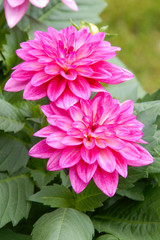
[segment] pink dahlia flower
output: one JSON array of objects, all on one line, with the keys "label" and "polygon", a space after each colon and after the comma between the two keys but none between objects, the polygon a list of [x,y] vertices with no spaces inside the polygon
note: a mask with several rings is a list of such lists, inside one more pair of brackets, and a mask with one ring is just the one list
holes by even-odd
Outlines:
[{"label": "pink dahlia flower", "polygon": [[39,31],[35,31],[35,38],[36,39],[21,43],[21,48],[16,51],[17,55],[25,61],[14,68],[15,69],[5,86],[5,90],[16,92],[24,89],[23,98],[29,100],[37,100],[46,96],[60,108],[67,109],[78,102],[81,99],[87,100],[90,98],[91,92],[98,92],[105,91],[101,84],[99,82],[110,84],[117,84],[133,78],[133,74],[127,70],[105,61],[106,60],[112,58],[116,55],[115,51],[119,51],[120,47],[112,47],[110,43],[106,41],[104,41],[105,33],[101,32],[94,35],[91,35],[88,28],[84,28],[78,31],[72,26],[59,31],[51,27],[48,28],[48,33]]},{"label": "pink dahlia flower", "polygon": [[115,194],[117,187],[119,174],[126,179],[127,175],[127,165],[138,167],[153,163],[153,157],[140,145],[137,143],[146,143],[141,139],[143,134],[142,129],[144,125],[135,118],[137,117],[133,115],[133,102],[130,100],[121,104],[118,100],[114,99],[107,93],[98,93],[91,101],[80,100],[80,103],[73,106],[67,111],[57,108],[55,104],[51,103],[48,105],[42,106],[42,110],[47,117],[47,120],[50,125],[38,131],[35,136],[46,138],[44,139],[31,148],[29,154],[34,157],[41,158],[49,158],[47,165],[47,170],[54,171],[69,168],[69,175],[72,186],[76,193],[80,193],[85,188],[92,178],[97,186],[107,195],[111,197]]},{"label": "pink dahlia flower", "polygon": [[[9,27],[11,28],[15,26],[22,18],[26,12],[28,8],[29,4],[29,2],[35,6],[41,8],[45,7],[49,2],[49,0],[4,0],[4,7],[6,19]],[[75,11],[78,11],[78,8],[74,0],[61,0],[62,2],[70,8]]]}]

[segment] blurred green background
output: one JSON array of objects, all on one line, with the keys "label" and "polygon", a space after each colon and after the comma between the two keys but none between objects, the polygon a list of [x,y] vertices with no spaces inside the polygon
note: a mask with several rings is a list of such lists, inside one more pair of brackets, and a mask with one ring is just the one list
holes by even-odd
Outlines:
[{"label": "blurred green background", "polygon": [[144,89],[148,92],[152,92],[160,87],[160,0],[106,0],[108,6],[102,14],[101,16],[103,20],[103,25],[109,25],[108,32],[111,33],[117,33],[117,36],[109,37],[109,41],[116,46],[120,46],[122,50],[117,55],[137,77]]}]

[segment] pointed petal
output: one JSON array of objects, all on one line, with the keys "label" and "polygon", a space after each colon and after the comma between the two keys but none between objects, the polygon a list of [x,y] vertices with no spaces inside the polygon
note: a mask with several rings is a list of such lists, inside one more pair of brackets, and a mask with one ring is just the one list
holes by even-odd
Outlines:
[{"label": "pointed petal", "polygon": [[77,194],[81,192],[86,188],[87,184],[88,183],[84,183],[79,177],[76,170],[76,169],[75,165],[73,168],[72,166],[69,170],[69,176],[71,183],[71,184],[73,188],[73,189]]},{"label": "pointed petal", "polygon": [[65,147],[65,145],[61,143],[61,141],[66,134],[65,132],[61,131],[57,131],[53,133],[47,137],[46,142],[48,145],[54,148],[59,149],[64,149]]},{"label": "pointed petal", "polygon": [[85,100],[88,100],[90,98],[91,92],[90,87],[88,83],[85,78],[79,76],[75,81],[69,81],[68,84],[70,89],[76,96]]},{"label": "pointed petal", "polygon": [[66,88],[62,94],[55,102],[56,106],[63,109],[68,110],[68,109],[79,101],[79,98],[73,94],[70,90]]},{"label": "pointed petal", "polygon": [[49,84],[47,89],[47,93],[48,97],[50,100],[51,101],[56,101],[61,94],[62,94],[65,89],[66,85],[66,80],[60,77],[55,77]]},{"label": "pointed petal", "polygon": [[26,86],[23,94],[23,98],[29,100],[37,100],[47,96],[47,88],[48,84],[46,83],[40,86],[36,87],[34,86],[29,82]]},{"label": "pointed petal", "polygon": [[90,66],[85,66],[81,65],[83,66],[79,66],[76,68],[76,72],[77,71],[79,75],[83,76],[88,77],[92,76],[93,72],[92,68],[88,67]]},{"label": "pointed petal", "polygon": [[31,3],[35,6],[41,8],[45,7],[49,2],[49,0],[30,0]]},{"label": "pointed petal", "polygon": [[150,153],[143,147],[135,143],[134,146],[139,152],[140,153],[140,157],[136,159],[127,159],[127,164],[131,166],[140,167],[138,166],[143,166],[153,163],[154,160]]},{"label": "pointed petal", "polygon": [[46,140],[44,140],[46,139],[42,140],[32,147],[29,152],[29,155],[36,158],[48,158],[53,154],[54,150],[54,149],[46,144]]},{"label": "pointed petal", "polygon": [[78,11],[78,7],[74,0],[61,0],[66,6],[75,11]]},{"label": "pointed petal", "polygon": [[135,160],[135,161],[139,159],[140,157],[140,153],[138,149],[133,145],[135,144],[127,143],[126,141],[126,147],[122,149],[118,150],[118,151],[122,156],[128,160]]},{"label": "pointed petal", "polygon": [[34,136],[40,137],[44,138],[42,137],[47,137],[55,131],[59,130],[58,129],[58,128],[51,126],[47,126],[41,129],[35,133],[34,132]]},{"label": "pointed petal", "polygon": [[50,171],[58,171],[63,169],[63,168],[59,166],[59,160],[61,156],[62,152],[62,150],[56,150],[51,156],[48,161],[47,164],[47,170]]},{"label": "pointed petal", "polygon": [[75,121],[82,121],[84,114],[82,110],[77,106],[72,106],[69,110],[69,112],[74,122]]},{"label": "pointed petal", "polygon": [[120,154],[116,154],[115,152],[116,162],[116,169],[119,174],[123,177],[126,178],[128,174],[127,162],[125,158],[123,158]]},{"label": "pointed petal", "polygon": [[110,149],[106,148],[106,149],[101,150],[100,149],[99,154],[97,159],[99,164],[101,168],[107,172],[112,173],[115,169],[116,165],[116,161],[115,157],[113,153]]},{"label": "pointed petal", "polygon": [[112,173],[108,173],[103,170],[104,169],[98,168],[96,172],[93,177],[93,179],[98,188],[103,192],[110,197],[112,197],[115,193],[117,188],[118,182],[118,174],[116,170]]},{"label": "pointed petal", "polygon": [[80,138],[78,138],[70,136],[65,136],[62,140],[61,142],[65,145],[68,146],[72,146],[81,145],[83,142],[84,141]]},{"label": "pointed petal", "polygon": [[26,1],[22,4],[16,7],[14,7],[14,8],[9,5],[7,0],[4,0],[4,7],[6,19],[9,27],[11,28],[15,26],[21,19],[24,15],[28,8],[28,3],[30,2]]},{"label": "pointed petal", "polygon": [[81,158],[80,152],[80,148],[75,146],[73,147],[68,147],[65,149],[64,149],[60,159],[60,163],[59,163],[61,167],[66,168],[71,167],[77,164]]},{"label": "pointed petal", "polygon": [[113,149],[117,150],[121,149],[125,147],[125,142],[122,140],[118,138],[106,138],[105,140],[107,144],[107,146]]},{"label": "pointed petal", "polygon": [[86,183],[90,183],[89,182],[92,178],[97,168],[98,164],[96,163],[92,164],[88,164],[85,162],[81,160],[76,166],[77,172],[82,181]]},{"label": "pointed petal", "polygon": [[86,149],[84,146],[82,146],[81,151],[81,156],[85,162],[89,164],[93,164],[97,159],[98,155],[99,152],[97,147],[95,147],[91,150]]},{"label": "pointed petal", "polygon": [[70,129],[72,125],[72,121],[73,122],[69,117],[61,115],[52,115],[54,116],[49,116],[47,119],[48,123],[50,123],[52,125],[57,127],[61,129],[61,130],[68,131],[68,129]]},{"label": "pointed petal", "polygon": [[6,82],[4,89],[5,91],[12,92],[17,92],[25,89],[26,85],[28,84],[28,80],[23,82],[17,81],[15,79],[11,78]]},{"label": "pointed petal", "polygon": [[46,82],[47,82],[52,79],[52,76],[46,74],[45,72],[41,71],[39,72],[34,74],[31,80],[31,84],[34,86],[39,86],[45,83]]},{"label": "pointed petal", "polygon": [[85,147],[89,150],[94,148],[95,144],[95,139],[91,137],[86,137],[88,138],[84,138],[83,141]]}]

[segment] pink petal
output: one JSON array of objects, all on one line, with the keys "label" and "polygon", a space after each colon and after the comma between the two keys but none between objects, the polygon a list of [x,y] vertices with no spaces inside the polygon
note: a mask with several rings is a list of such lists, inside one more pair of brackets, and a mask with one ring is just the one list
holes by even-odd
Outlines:
[{"label": "pink petal", "polygon": [[88,100],[89,99],[91,94],[90,87],[87,81],[82,77],[76,77],[78,78],[74,81],[69,81],[68,84],[70,89],[76,96],[85,100]]},{"label": "pink petal", "polygon": [[107,172],[111,173],[115,170],[116,164],[115,156],[114,155],[112,151],[107,148],[102,150],[101,151],[100,149],[99,154],[97,159],[99,164],[101,168]]},{"label": "pink petal", "polygon": [[16,7],[24,3],[26,0],[7,0],[9,5],[14,8],[15,7]]},{"label": "pink petal", "polygon": [[53,80],[49,83],[47,91],[48,99],[49,97],[50,101],[56,101],[61,94],[62,94],[65,89],[66,85],[66,80],[60,77],[54,77],[56,78],[52,79]]},{"label": "pink petal", "polygon": [[90,99],[87,101],[86,101],[82,99],[80,101],[81,108],[85,114],[87,116],[91,117],[92,115],[91,103]]},{"label": "pink petal", "polygon": [[77,172],[81,180],[86,183],[90,183],[89,182],[92,178],[95,173],[96,170],[98,165],[97,163],[92,164],[88,164],[85,162],[81,160],[82,161],[78,162],[76,166]]},{"label": "pink petal", "polygon": [[54,115],[54,113],[51,107],[49,106],[51,105],[44,105],[40,107],[45,116],[47,116],[47,117],[51,115]]},{"label": "pink petal", "polygon": [[78,7],[74,0],[61,0],[66,6],[75,11],[78,11]]},{"label": "pink petal", "polygon": [[136,159],[132,160],[134,159],[127,159],[127,164],[131,166],[140,167],[138,166],[143,166],[153,163],[154,160],[150,153],[143,147],[142,146],[135,143],[134,142],[134,147],[139,151],[140,155],[140,157]]},{"label": "pink petal", "polygon": [[85,66],[81,65],[83,66],[79,66],[76,68],[76,72],[77,71],[79,75],[87,77],[90,77],[93,73],[92,67],[91,69],[89,66]]},{"label": "pink petal", "polygon": [[107,144],[105,140],[96,138],[95,143],[98,148],[105,149],[107,146]]},{"label": "pink petal", "polygon": [[21,19],[24,15],[28,8],[28,1],[26,1],[22,4],[20,6],[14,7],[14,8],[9,5],[7,0],[4,0],[4,7],[6,19],[9,27],[11,28],[15,26]]},{"label": "pink petal", "polygon": [[56,64],[54,63],[47,65],[44,70],[46,73],[47,74],[51,75],[55,75],[59,74],[61,68]]},{"label": "pink petal", "polygon": [[72,166],[69,170],[69,176],[71,183],[71,184],[73,188],[73,189],[77,194],[81,192],[86,188],[87,184],[88,183],[84,183],[79,177],[76,170],[76,169],[75,165],[73,168]]},{"label": "pink petal", "polygon": [[59,160],[61,156],[62,152],[62,150],[56,150],[51,156],[48,161],[47,164],[47,170],[50,171],[58,171],[64,169],[59,166]]},{"label": "pink petal", "polygon": [[41,8],[45,7],[49,2],[49,0],[28,0],[35,6]]},{"label": "pink petal", "polygon": [[116,169],[119,174],[123,177],[126,178],[128,174],[127,163],[126,159],[124,158],[119,154],[115,153],[116,161]]},{"label": "pink petal", "polygon": [[64,149],[65,147],[65,145],[61,143],[61,141],[66,134],[65,132],[61,131],[57,131],[53,133],[47,137],[46,142],[49,146],[57,149]]},{"label": "pink petal", "polygon": [[95,93],[100,92],[106,92],[106,90],[104,88],[100,83],[93,79],[88,79],[88,82],[90,86],[91,92],[97,92]]},{"label": "pink petal", "polygon": [[59,130],[58,129],[58,128],[51,126],[47,126],[41,129],[35,133],[34,132],[34,136],[40,137],[44,138],[42,137],[47,137],[55,131]]},{"label": "pink petal", "polygon": [[46,139],[42,140],[32,147],[29,152],[29,155],[36,158],[48,158],[52,155],[55,150],[51,147],[46,144],[46,140],[44,140]]},{"label": "pink petal", "polygon": [[82,110],[77,106],[72,106],[69,110],[69,112],[74,122],[75,121],[82,121],[84,114]]},{"label": "pink petal", "polygon": [[28,84],[28,80],[23,82],[16,81],[15,79],[11,78],[6,82],[4,89],[5,91],[12,92],[17,92],[22,90],[25,89],[26,85]]},{"label": "pink petal", "polygon": [[48,84],[47,83],[43,84],[40,86],[36,87],[34,86],[29,82],[26,86],[23,94],[23,98],[29,100],[37,100],[47,96],[47,88]]},{"label": "pink petal", "polygon": [[59,163],[61,167],[66,168],[71,167],[77,164],[81,158],[80,152],[80,148],[75,146],[73,147],[68,147],[65,149],[64,149],[60,159],[60,163]]},{"label": "pink petal", "polygon": [[103,192],[110,197],[112,197],[115,193],[117,188],[118,182],[118,174],[116,170],[112,173],[108,173],[103,170],[104,169],[98,168],[96,172],[93,177],[93,179],[98,188]]},{"label": "pink petal", "polygon": [[68,70],[67,73],[63,70],[60,71],[60,74],[66,79],[72,81],[76,79],[77,77],[77,72],[76,71],[71,69],[72,70]]},{"label": "pink petal", "polygon": [[49,116],[47,119],[48,123],[50,123],[52,125],[57,127],[61,129],[61,130],[68,131],[68,129],[70,129],[72,125],[72,121],[73,122],[69,117],[61,115],[52,115],[54,116]]},{"label": "pink petal", "polygon": [[134,102],[132,100],[128,100],[126,101],[121,104],[120,105],[120,111],[121,113],[125,113],[127,115],[133,114],[134,108]]},{"label": "pink petal", "polygon": [[79,101],[79,98],[72,93],[67,87],[62,94],[55,102],[56,106],[63,109],[67,110],[68,109]]},{"label": "pink petal", "polygon": [[81,156],[85,162],[89,164],[93,164],[97,159],[98,155],[99,152],[97,147],[95,147],[91,150],[86,149],[84,146],[82,146],[81,151]]},{"label": "pink petal", "polygon": [[95,139],[91,137],[86,137],[88,138],[84,138],[83,141],[85,147],[89,150],[94,148],[95,144]]},{"label": "pink petal", "polygon": [[39,86],[47,82],[52,79],[52,76],[46,74],[45,72],[41,71],[39,72],[34,74],[31,80],[31,84],[34,86]]},{"label": "pink petal", "polygon": [[105,140],[107,144],[107,146],[113,149],[117,150],[121,149],[125,147],[125,142],[122,140],[118,138],[106,138]]},{"label": "pink petal", "polygon": [[43,70],[44,66],[42,64],[35,60],[36,61],[29,61],[21,63],[21,66],[20,66],[22,70],[29,71],[39,71]]},{"label": "pink petal", "polygon": [[118,151],[123,157],[127,159],[127,161],[129,160],[133,160],[135,161],[140,158],[140,153],[139,151],[133,144],[129,143],[126,142],[126,147],[122,149],[118,150]]},{"label": "pink petal", "polygon": [[62,140],[61,142],[65,145],[68,146],[72,146],[81,145],[83,143],[82,139],[70,136],[65,136]]}]

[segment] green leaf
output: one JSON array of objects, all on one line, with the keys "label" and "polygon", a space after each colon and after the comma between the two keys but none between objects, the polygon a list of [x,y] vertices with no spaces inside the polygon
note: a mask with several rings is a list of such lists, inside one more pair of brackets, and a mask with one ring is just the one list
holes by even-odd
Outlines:
[{"label": "green leaf", "polygon": [[34,180],[39,188],[41,188],[45,186],[53,180],[55,180],[53,179],[57,176],[58,172],[44,172],[41,170],[30,170],[30,174],[31,176]]},{"label": "green leaf", "polygon": [[100,214],[99,214],[93,218],[93,222],[97,231],[100,232],[104,232],[109,233],[114,235],[121,240],[145,240],[143,239],[150,240],[158,240],[160,235],[160,188],[152,188],[150,189],[146,189],[145,201],[141,202],[138,202],[131,200],[125,198],[118,201],[106,210],[102,210]]},{"label": "green leaf", "polygon": [[[76,0],[77,5],[78,3],[79,11],[77,12],[73,11],[67,7],[62,3],[59,1],[57,4],[56,1],[51,0],[47,7],[40,9],[33,7],[35,6],[30,6],[28,13],[41,23],[44,25],[53,27],[59,30],[63,28],[67,27],[71,25],[71,23],[70,19],[72,19],[75,23],[79,25],[81,20],[83,20],[83,19],[88,22],[94,23],[98,23],[102,20],[99,16],[100,14],[104,9],[107,5],[105,1],[103,0],[98,0],[100,1],[94,0]],[[34,38],[33,33],[35,30],[39,30],[43,29],[44,31],[44,26],[38,25],[37,21],[36,24],[31,24],[33,20],[29,19],[30,22],[30,27],[29,34],[30,38]]]},{"label": "green leaf", "polygon": [[[140,84],[135,76],[134,79],[133,79],[129,81],[124,82],[120,84],[114,85],[110,85],[102,84],[109,93],[114,97],[118,99],[122,102],[126,100],[131,99],[134,101],[135,101],[139,98],[144,96],[145,92],[140,85]],[[115,57],[112,59],[108,61],[110,62],[126,69],[128,68],[122,63],[118,57]]]},{"label": "green leaf", "polygon": [[94,230],[93,225],[89,217],[85,214],[73,209],[63,208],[62,208],[46,214],[44,215],[35,223],[34,228],[32,234],[32,240],[65,240],[92,240],[93,234],[94,234]]},{"label": "green leaf", "polygon": [[103,206],[103,203],[108,197],[99,189],[97,187],[94,183],[95,182],[90,182],[86,189],[82,192],[78,194],[74,194],[75,196],[75,208],[79,210],[84,212],[89,211],[94,211],[94,209],[99,207]]},{"label": "green leaf", "polygon": [[15,172],[16,172],[23,167],[25,167],[29,158],[28,151],[24,144],[19,140],[18,139],[11,136],[6,136],[3,134],[1,134],[0,137],[0,171],[8,171],[8,173],[12,174]]},{"label": "green leaf", "polygon": [[9,33],[6,36],[6,42],[3,46],[2,53],[5,59],[5,65],[6,69],[5,74],[13,67],[19,63],[19,59],[16,54],[16,51],[19,47],[20,49],[20,43],[26,40],[27,38],[26,34],[17,27],[13,28],[15,29],[10,29]]},{"label": "green leaf", "polygon": [[0,99],[0,130],[4,130],[6,132],[11,132],[13,131],[15,133],[21,130],[24,126],[22,115],[21,115],[19,110],[6,101],[2,99]]},{"label": "green leaf", "polygon": [[132,167],[128,167],[128,174],[127,178],[124,178],[120,176],[118,187],[118,189],[126,189],[134,187],[134,183],[141,179],[146,178],[148,178],[148,174],[147,169],[148,166],[143,166],[145,167],[136,167],[138,168]]},{"label": "green leaf", "polygon": [[117,190],[117,192],[116,193],[122,196],[125,196],[131,199],[138,201],[142,201],[144,200],[144,196],[143,192],[144,192],[145,185],[141,183],[136,183],[134,187],[127,189],[129,188],[125,189],[121,189]]},{"label": "green leaf", "polygon": [[33,185],[27,175],[21,174],[23,175],[20,175],[9,177],[4,178],[0,180],[0,227],[2,227],[8,223],[8,222],[12,222],[13,226],[17,225],[20,220],[24,218],[27,218],[29,213],[30,208],[30,204],[27,200],[29,196],[33,195]]},{"label": "green leaf", "polygon": [[120,240],[118,238],[114,236],[109,234],[104,234],[106,235],[103,235],[97,238],[96,240]]},{"label": "green leaf", "polygon": [[69,189],[65,187],[62,185],[55,184],[52,186],[47,186],[42,188],[42,190],[31,196],[29,199],[31,201],[43,203],[44,205],[48,205],[55,208],[56,207],[63,207],[67,208],[74,207],[74,201],[73,196]]},{"label": "green leaf", "polygon": [[151,94],[147,93],[141,100],[140,98],[138,102],[146,102],[151,101],[160,100],[160,89],[157,90],[153,93]]},{"label": "green leaf", "polygon": [[5,240],[31,240],[31,236],[17,233],[14,232],[9,229],[3,229],[1,230],[0,231],[0,239]]},{"label": "green leaf", "polygon": [[62,185],[68,188],[71,186],[70,179],[69,180],[69,175],[66,174],[64,170],[61,170],[60,172],[60,176],[62,183]]}]

